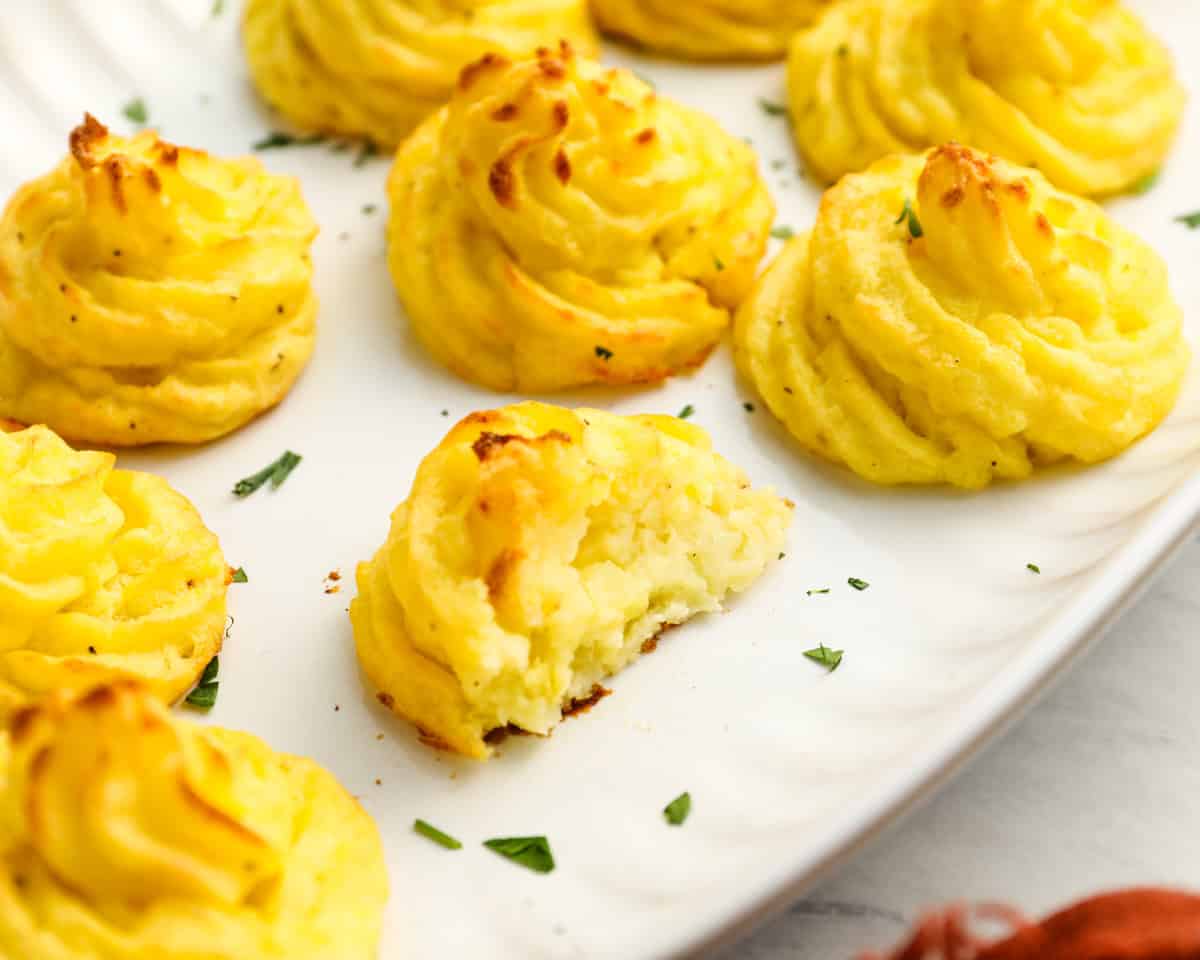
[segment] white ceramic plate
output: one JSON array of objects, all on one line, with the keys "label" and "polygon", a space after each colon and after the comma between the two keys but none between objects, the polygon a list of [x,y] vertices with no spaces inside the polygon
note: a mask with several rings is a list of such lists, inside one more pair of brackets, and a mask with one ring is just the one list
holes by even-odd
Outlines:
[{"label": "white ceramic plate", "polygon": [[[210,721],[259,733],[279,749],[310,755],[333,770],[376,818],[385,840],[393,885],[382,957],[660,957],[704,951],[800,894],[806,884],[946,774],[1062,668],[1185,536],[1200,509],[1200,395],[1195,377],[1162,429],[1117,461],[1086,471],[1064,471],[978,495],[873,489],[800,454],[735,377],[725,349],[696,374],[653,389],[587,392],[556,398],[628,411],[676,412],[689,403],[724,454],[798,502],[789,555],[724,615],[692,623],[612,683],[615,693],[589,715],[564,724],[550,740],[512,739],[484,766],[433,753],[373,701],[358,679],[348,616],[354,565],[375,551],[420,459],[459,416],[509,400],[458,382],[431,363],[406,331],[384,264],[385,157],[355,168],[354,155],[311,146],[261,154],[273,169],[298,175],[323,228],[315,254],[322,333],[313,364],[284,406],[233,436],[201,449],[167,449],[122,456],[124,466],[161,472],[193,499],[251,582],[231,590],[234,624],[222,661],[220,698]],[[241,154],[276,125],[251,92],[237,41],[238,3],[212,17],[212,0],[17,1],[0,8],[0,188],[4,192],[57,163],[84,108],[122,129],[121,105],[140,95],[165,137],[220,153]],[[636,60],[662,92],[706,109],[757,147],[784,225],[809,224],[819,192],[799,177],[784,121],[761,110],[757,98],[782,99],[783,68],[693,68]],[[1200,207],[1200,137],[1193,113],[1156,189],[1110,209],[1166,255],[1195,340],[1200,309],[1200,237],[1171,219]],[[1189,89],[1200,90],[1200,19],[1180,12],[1178,0],[1144,0],[1134,4],[1172,44]],[[479,846],[489,836],[547,833],[559,864],[548,877],[524,871]],[[235,501],[231,485],[289,448],[305,458],[283,489]],[[424,817],[466,842],[451,854],[410,833],[413,817]],[[682,830],[665,826],[660,809],[683,789],[691,791],[695,810]],[[821,642],[846,650],[842,667],[829,676],[801,653]],[[341,592],[326,594],[326,574],[342,573]],[[871,582],[865,593],[846,586],[851,576]],[[635,62],[610,47],[613,62]]]}]

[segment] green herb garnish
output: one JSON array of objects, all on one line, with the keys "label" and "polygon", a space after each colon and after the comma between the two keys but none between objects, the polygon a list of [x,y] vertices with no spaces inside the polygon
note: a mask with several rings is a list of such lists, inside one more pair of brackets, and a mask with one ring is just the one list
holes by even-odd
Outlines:
[{"label": "green herb garnish", "polygon": [[767,114],[771,116],[786,116],[788,111],[786,105],[763,98],[759,98],[758,103],[761,109]]},{"label": "green herb garnish", "polygon": [[612,358],[614,352],[602,346],[598,345],[593,348],[596,356],[606,361]]},{"label": "green herb garnish", "polygon": [[1175,218],[1176,222],[1184,223],[1190,229],[1200,228],[1200,211],[1196,211],[1189,214],[1179,216]]},{"label": "green herb garnish", "polygon": [[233,489],[233,494],[241,499],[252,494],[269,481],[273,490],[278,488],[302,460],[301,456],[290,451],[286,451],[279,459],[256,473],[237,482]]},{"label": "green herb garnish", "polygon": [[497,838],[484,841],[484,846],[522,866],[539,873],[550,873],[555,867],[555,862],[547,839],[544,835],[543,836],[519,837]]},{"label": "green herb garnish", "polygon": [[213,0],[210,15],[211,17],[215,18],[219,16],[223,13],[225,5],[225,0]]},{"label": "green herb garnish", "polygon": [[794,238],[794,231],[788,226],[778,226],[771,230],[770,236],[774,238],[785,241]]},{"label": "green herb garnish", "polygon": [[377,209],[377,205],[373,204],[367,204],[362,207],[362,213],[369,216],[375,213]]},{"label": "green herb garnish", "polygon": [[248,583],[248,577],[243,567],[240,567],[233,571],[231,579],[231,583]]},{"label": "green herb garnish", "polygon": [[1131,190],[1134,194],[1139,195],[1145,194],[1155,187],[1161,176],[1161,168],[1139,179],[1131,186]]},{"label": "green herb garnish", "polygon": [[903,209],[894,223],[898,225],[907,220],[908,231],[913,239],[921,238],[923,235],[923,229],[917,216],[913,209],[909,198],[905,198]]},{"label": "green herb garnish", "polygon": [[687,419],[694,414],[694,407],[690,404],[686,404],[676,416],[680,419]]},{"label": "green herb garnish", "polygon": [[353,162],[353,167],[358,168],[363,167],[377,152],[377,147],[373,141],[368,140],[363,143]]},{"label": "green herb garnish", "polygon": [[209,709],[215,704],[220,683],[216,680],[219,669],[219,657],[214,656],[206,666],[194,689],[185,698],[186,703],[201,709]]},{"label": "green herb garnish", "polygon": [[719,257],[714,254],[713,256],[714,266],[719,273],[725,269],[725,264]]},{"label": "green herb garnish", "polygon": [[122,111],[125,117],[135,124],[140,125],[146,124],[148,117],[148,111],[144,99],[139,97],[131,101],[125,105]]},{"label": "green herb garnish", "polygon": [[462,848],[461,842],[438,829],[427,822],[418,818],[413,822],[413,831],[449,850],[457,850]]},{"label": "green herb garnish", "polygon": [[691,809],[691,800],[690,793],[684,792],[671,801],[662,811],[667,823],[674,826],[682,825],[689,816]]},{"label": "green herb garnish", "polygon": [[856,590],[863,591],[867,589],[870,585],[868,582],[855,577],[850,577],[847,581],[848,585],[849,585]]},{"label": "green herb garnish", "polygon": [[842,660],[844,651],[831,649],[822,644],[819,647],[804,651],[804,656],[826,667],[830,673],[836,670]]},{"label": "green herb garnish", "polygon": [[190,705],[205,710],[212,708],[215,704],[220,683],[214,681],[194,688],[187,696],[185,702]]},{"label": "green herb garnish", "polygon": [[320,134],[304,137],[297,137],[291,134],[276,131],[271,133],[262,139],[253,144],[253,150],[260,151],[297,146],[307,146],[319,144],[325,141],[325,136]]},{"label": "green herb garnish", "polygon": [[1031,562],[1026,564],[1026,568],[1030,571],[1036,574],[1041,574],[1040,566]]},{"label": "green herb garnish", "polygon": [[824,588],[810,589],[806,591],[806,595],[811,596],[816,595],[827,594],[831,592],[829,587]]}]

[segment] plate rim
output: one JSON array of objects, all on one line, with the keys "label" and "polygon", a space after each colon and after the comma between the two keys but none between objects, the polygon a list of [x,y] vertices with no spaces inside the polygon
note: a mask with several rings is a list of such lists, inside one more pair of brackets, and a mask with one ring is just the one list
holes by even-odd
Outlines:
[{"label": "plate rim", "polygon": [[907,765],[858,813],[836,822],[814,857],[811,846],[807,858],[798,852],[790,857],[793,865],[782,880],[769,878],[733,909],[693,927],[694,934],[664,957],[674,960],[705,956],[736,944],[798,902],[807,891],[941,791],[987,747],[1008,731],[1097,644],[1135,602],[1142,597],[1200,526],[1200,468],[1187,473],[1110,558],[1107,567],[1048,624],[1048,641],[1033,644],[979,693],[967,701],[955,719],[961,720],[915,763]]}]

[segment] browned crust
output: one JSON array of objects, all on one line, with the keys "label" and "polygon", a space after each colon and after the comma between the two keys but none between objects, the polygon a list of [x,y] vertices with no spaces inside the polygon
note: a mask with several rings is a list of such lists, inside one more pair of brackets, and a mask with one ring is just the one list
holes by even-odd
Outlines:
[{"label": "browned crust", "polygon": [[564,719],[588,712],[601,700],[610,695],[612,691],[596,682],[592,687],[588,695],[581,698],[575,698],[563,711],[562,715]]},{"label": "browned crust", "polygon": [[494,162],[489,170],[488,181],[489,189],[499,204],[509,209],[516,209],[516,184],[510,161],[507,157],[501,157]]},{"label": "browned crust", "polygon": [[93,148],[108,137],[109,129],[92,115],[85,112],[82,123],[75,127],[69,135],[69,146],[71,154],[79,165],[85,169],[89,169],[97,164]]},{"label": "browned crust", "polygon": [[502,593],[509,578],[524,558],[524,553],[519,550],[510,548],[502,551],[492,564],[485,578],[490,601],[495,603]]},{"label": "browned crust", "polygon": [[479,461],[484,462],[498,450],[503,448],[510,444],[515,443],[532,446],[554,442],[571,443],[571,438],[560,430],[551,430],[541,435],[532,438],[511,434],[501,434],[488,431],[481,432],[472,445],[472,450]]},{"label": "browned crust", "polygon": [[[927,178],[934,175],[932,171],[950,171],[954,184],[942,193],[940,199],[943,206],[950,208],[959,205],[970,191],[995,218],[1002,216],[998,193],[1002,190],[1012,195],[1024,204],[1031,200],[1030,183],[1024,178],[1006,181],[997,176],[994,156],[982,154],[959,143],[952,142],[933,149],[921,174],[922,186]],[[1044,232],[1049,226],[1048,221],[1045,228],[1039,223],[1038,228]]]},{"label": "browned crust", "polygon": [[556,177],[563,185],[567,185],[571,178],[572,171],[570,161],[563,149],[561,147],[557,152],[554,159],[555,173]]},{"label": "browned crust", "polygon": [[511,736],[541,736],[510,723],[504,726],[495,728],[485,734],[483,739],[486,744],[493,746],[500,744],[506,739]]},{"label": "browned crust", "polygon": [[965,194],[961,187],[956,186],[945,192],[941,198],[941,202],[944,207],[951,208],[958,205],[962,200]]},{"label": "browned crust", "polygon": [[472,449],[475,455],[480,462],[487,460],[495,449],[501,448],[512,442],[523,440],[521,436],[510,434],[500,434],[484,430],[477,438],[472,445]]},{"label": "browned crust", "polygon": [[493,69],[497,70],[507,68],[512,63],[505,57],[493,52],[488,52],[479,59],[463,67],[460,72],[458,80],[459,89],[465,91],[469,89],[479,77]]},{"label": "browned crust", "polygon": [[432,733],[417,725],[416,727],[418,739],[423,745],[442,752],[452,753],[456,752],[452,746],[436,734]]}]

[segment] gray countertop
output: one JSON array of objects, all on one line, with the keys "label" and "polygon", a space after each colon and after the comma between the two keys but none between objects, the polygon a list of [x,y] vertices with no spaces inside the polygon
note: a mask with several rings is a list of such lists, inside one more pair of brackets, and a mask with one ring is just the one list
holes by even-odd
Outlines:
[{"label": "gray countertop", "polygon": [[1192,541],[1160,575],[1149,591],[1032,710],[961,773],[948,787],[832,873],[790,911],[719,956],[723,960],[851,960],[859,950],[894,945],[926,906],[957,900],[1005,900],[1037,916],[1094,892],[1121,886],[1155,884],[1200,887],[1200,657],[1200,542]]}]

